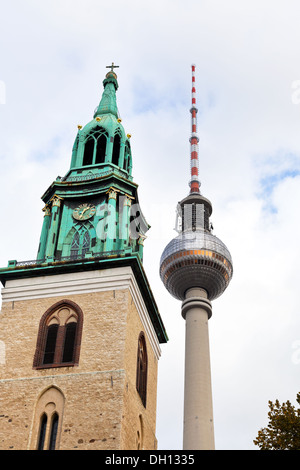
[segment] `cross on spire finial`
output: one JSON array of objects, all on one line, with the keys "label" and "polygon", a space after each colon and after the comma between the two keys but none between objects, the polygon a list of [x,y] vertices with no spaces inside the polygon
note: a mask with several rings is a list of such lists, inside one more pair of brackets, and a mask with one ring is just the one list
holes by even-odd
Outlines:
[{"label": "cross on spire finial", "polygon": [[119,68],[119,66],[115,66],[113,61],[112,64],[113,65],[107,66],[105,67],[107,68],[111,68],[111,72],[115,72],[114,71],[113,69],[115,68]]}]

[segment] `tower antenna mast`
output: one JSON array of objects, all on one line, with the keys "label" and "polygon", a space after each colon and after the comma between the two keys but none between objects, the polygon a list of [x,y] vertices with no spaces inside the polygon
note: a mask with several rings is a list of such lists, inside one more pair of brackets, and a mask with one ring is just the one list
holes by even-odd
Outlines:
[{"label": "tower antenna mast", "polygon": [[192,106],[190,110],[191,114],[191,128],[190,147],[191,169],[190,193],[200,193],[199,169],[198,150],[198,145],[199,139],[197,133],[197,117],[196,117],[198,110],[196,106],[196,98],[195,75],[195,66],[193,63],[192,68]]}]

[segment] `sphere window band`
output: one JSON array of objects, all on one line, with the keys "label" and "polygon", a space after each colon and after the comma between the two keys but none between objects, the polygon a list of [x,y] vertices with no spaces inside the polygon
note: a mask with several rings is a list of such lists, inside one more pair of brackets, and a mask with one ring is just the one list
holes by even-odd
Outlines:
[{"label": "sphere window band", "polygon": [[179,262],[172,265],[164,274],[164,279],[167,280],[170,274],[171,274],[177,269],[182,267],[183,266],[189,266],[193,264],[198,264],[204,265],[218,269],[219,272],[221,272],[226,280],[229,280],[229,275],[225,268],[220,267],[218,264],[212,262],[212,261],[200,259],[192,260],[188,260],[184,260]]},{"label": "sphere window band", "polygon": [[162,261],[160,271],[160,276],[166,287],[174,297],[184,300],[185,292],[190,286],[201,287],[207,291],[208,297],[211,300],[218,297],[226,288],[229,283],[233,273],[231,262],[222,255],[211,250],[205,249],[198,249],[194,250],[181,250],[171,254]]},{"label": "sphere window band", "polygon": [[[171,262],[179,258],[185,257],[189,255],[207,256],[209,258],[211,257],[216,259],[220,261],[226,265],[229,269],[231,272],[231,268],[230,264],[225,258],[218,254],[211,251],[205,250],[187,250],[189,251],[185,251],[177,253],[171,256],[166,260],[165,260],[161,266],[161,270],[165,269],[170,263]],[[196,263],[201,260],[195,258],[194,262]]]}]

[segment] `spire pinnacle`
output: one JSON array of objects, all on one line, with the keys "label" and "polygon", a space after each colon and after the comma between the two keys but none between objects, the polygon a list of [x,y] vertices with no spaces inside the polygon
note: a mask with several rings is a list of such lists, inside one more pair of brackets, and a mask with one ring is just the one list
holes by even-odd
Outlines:
[{"label": "spire pinnacle", "polygon": [[191,114],[191,135],[190,140],[191,148],[190,153],[191,151],[191,172],[190,189],[190,193],[200,193],[199,169],[198,150],[198,145],[199,139],[197,133],[197,124],[196,115],[198,111],[196,104],[196,99],[195,76],[195,65],[192,65],[192,106],[190,110]]},{"label": "spire pinnacle", "polygon": [[113,68],[114,69],[115,68],[119,68],[119,66],[115,66],[113,61],[112,64],[113,65],[107,66],[105,67],[107,68],[111,68],[111,72],[115,73],[114,72]]},{"label": "spire pinnacle", "polygon": [[108,71],[103,82],[104,89],[101,100],[98,107],[96,109],[94,114],[94,118],[101,115],[106,114],[112,114],[119,118],[119,115],[117,107],[116,98],[116,92],[118,88],[117,76],[113,69],[120,66],[115,66],[112,61],[112,65],[105,67],[112,70]]}]

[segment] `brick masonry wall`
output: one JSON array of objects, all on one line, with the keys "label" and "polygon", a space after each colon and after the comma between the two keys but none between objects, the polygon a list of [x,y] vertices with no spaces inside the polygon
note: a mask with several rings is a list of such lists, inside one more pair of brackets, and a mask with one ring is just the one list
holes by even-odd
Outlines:
[{"label": "brick masonry wall", "polygon": [[[27,449],[36,447],[38,428],[38,420],[35,412],[39,397],[44,390],[54,385],[61,391],[64,397],[63,416],[60,435],[60,449],[135,449],[140,438],[144,448],[154,449],[156,445],[155,431],[156,411],[157,360],[146,337],[149,366],[148,373],[148,382],[147,405],[145,409],[135,388],[136,373],[137,343],[140,331],[144,330],[136,308],[128,289],[123,289],[59,297],[44,298],[3,303],[0,318],[0,339],[5,345],[5,364],[0,363],[0,449]],[[40,319],[44,312],[55,303],[65,298],[71,300],[80,306],[84,315],[79,365],[75,367],[64,367],[36,370],[32,368]]]}]

